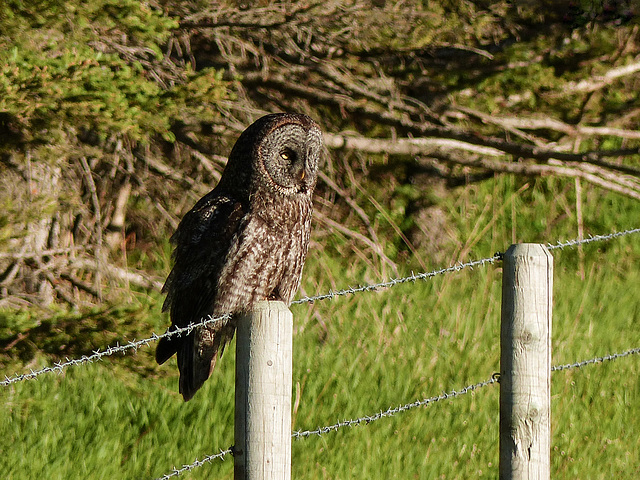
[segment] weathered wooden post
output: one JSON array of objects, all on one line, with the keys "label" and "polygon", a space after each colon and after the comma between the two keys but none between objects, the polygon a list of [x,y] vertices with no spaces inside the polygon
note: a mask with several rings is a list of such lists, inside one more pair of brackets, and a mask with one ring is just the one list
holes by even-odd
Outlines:
[{"label": "weathered wooden post", "polygon": [[500,453],[499,480],[548,480],[550,476],[550,396],[553,259],[547,248],[539,244],[517,244],[510,247],[504,256],[503,269],[501,336],[500,401]]},{"label": "weathered wooden post", "polygon": [[289,480],[291,476],[291,411],[292,377],[292,314],[283,302],[264,301],[257,304],[252,312],[238,319],[236,353],[234,480]]}]

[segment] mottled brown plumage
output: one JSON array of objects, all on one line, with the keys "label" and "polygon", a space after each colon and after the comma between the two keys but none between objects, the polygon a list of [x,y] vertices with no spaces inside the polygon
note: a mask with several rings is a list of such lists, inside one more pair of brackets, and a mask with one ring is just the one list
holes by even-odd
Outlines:
[{"label": "mottled brown plumage", "polygon": [[[299,286],[302,270],[308,247],[312,209],[311,196],[317,180],[317,170],[322,142],[321,132],[313,120],[302,114],[273,114],[261,118],[244,131],[231,151],[227,165],[216,188],[206,195],[184,216],[171,240],[175,245],[174,266],[163,288],[167,295],[162,309],[170,311],[172,326],[184,327],[210,315],[215,317],[227,313],[236,314],[249,310],[255,302],[268,298],[290,303]],[[187,336],[164,338],[159,342],[155,357],[161,365],[176,352],[180,373],[180,390],[185,400],[189,400],[210,375],[216,363],[217,353],[222,351],[235,332],[235,322],[233,317],[228,321],[199,328]]]}]

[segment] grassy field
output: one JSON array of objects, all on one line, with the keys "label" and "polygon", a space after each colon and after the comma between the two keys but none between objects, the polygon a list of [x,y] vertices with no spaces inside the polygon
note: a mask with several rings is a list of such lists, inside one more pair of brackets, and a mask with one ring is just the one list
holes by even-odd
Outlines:
[{"label": "grassy field", "polygon": [[[306,430],[365,415],[488,379],[499,370],[500,265],[495,264],[384,290],[294,306],[294,430]],[[188,404],[178,395],[175,359],[163,367],[153,365],[153,348],[141,348],[136,354],[111,359],[2,388],[0,422],[0,471],[5,479],[156,478],[182,465],[227,448],[233,443],[233,344],[202,391]],[[417,479],[496,478],[498,470],[498,384],[493,384],[475,392],[364,425],[293,442],[293,479]],[[640,355],[557,373],[552,376],[552,477],[585,479],[636,478],[640,477]],[[555,274],[552,364],[562,364],[640,347],[640,234],[576,249],[554,250]],[[459,190],[441,203],[455,235],[450,238],[445,264],[428,263],[428,269],[488,256],[516,241],[551,242],[577,237],[573,183],[548,179],[532,184],[515,184],[511,178],[498,178],[481,185]],[[345,250],[344,243],[337,237],[321,247],[317,241],[309,257],[303,280],[304,294],[322,293],[352,285],[384,280],[381,267],[356,259]],[[582,204],[585,234],[598,234],[640,226],[640,203],[598,191],[586,191]],[[161,297],[133,294],[127,307],[102,314],[112,329],[126,328],[130,339],[162,331],[167,319],[160,312]],[[183,475],[189,479],[233,478],[233,462],[230,456]],[[15,359],[5,362],[5,375],[48,364],[51,358],[41,353],[28,366]],[[400,265],[402,275],[420,269],[414,264]],[[103,347],[111,340],[108,336],[93,348]],[[2,322],[17,322],[5,312]]]}]

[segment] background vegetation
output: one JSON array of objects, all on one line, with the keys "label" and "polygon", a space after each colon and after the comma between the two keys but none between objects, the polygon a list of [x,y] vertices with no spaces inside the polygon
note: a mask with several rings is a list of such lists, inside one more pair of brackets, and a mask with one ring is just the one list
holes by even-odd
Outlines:
[{"label": "background vegetation", "polygon": [[[639,11],[634,1],[496,2],[457,0],[446,2],[259,2],[255,7],[234,2],[92,0],[88,2],[8,1],[0,5],[0,369],[5,376],[163,330],[169,321],[160,311],[160,287],[171,265],[168,238],[184,212],[217,183],[233,141],[250,122],[265,113],[293,109],[314,116],[326,133],[327,154],[315,200],[316,221],[301,294],[314,294],[491,255],[517,241],[549,242],[638,227],[640,190]],[[294,429],[311,429],[485,380],[498,370],[500,267],[487,267],[393,289],[293,307],[296,328],[294,343]],[[5,478],[153,478],[233,443],[233,355],[226,354],[201,394],[185,405],[178,395],[175,363],[158,368],[148,347],[137,353],[2,388],[0,421],[1,469]],[[497,476],[498,390],[492,385],[473,394],[372,424],[294,443],[294,478],[461,478]],[[640,368],[636,357],[553,375],[552,475],[571,478],[636,478],[640,472],[639,449]],[[577,249],[555,250],[554,365],[638,347],[640,241],[635,236]],[[186,478],[232,478],[232,461],[203,466]]]}]

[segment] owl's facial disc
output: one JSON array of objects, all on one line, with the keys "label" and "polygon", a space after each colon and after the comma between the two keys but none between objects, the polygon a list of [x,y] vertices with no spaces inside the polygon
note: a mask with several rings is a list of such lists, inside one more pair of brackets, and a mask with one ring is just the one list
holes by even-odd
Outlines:
[{"label": "owl's facial disc", "polygon": [[321,144],[320,132],[315,128],[308,130],[297,124],[289,124],[280,127],[265,138],[263,154],[264,161],[262,165],[276,190],[283,194],[306,193],[314,188],[317,177],[317,167]]}]

